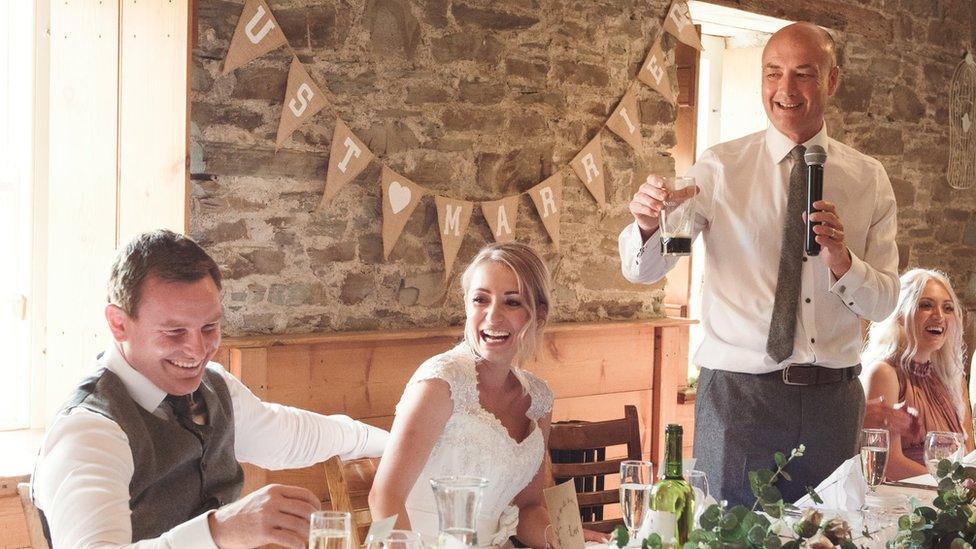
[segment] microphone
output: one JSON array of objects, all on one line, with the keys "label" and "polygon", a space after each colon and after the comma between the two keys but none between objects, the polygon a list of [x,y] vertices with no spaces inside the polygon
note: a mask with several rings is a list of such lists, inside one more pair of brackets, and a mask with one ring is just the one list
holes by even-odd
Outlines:
[{"label": "microphone", "polygon": [[813,145],[807,149],[804,155],[804,160],[807,165],[807,193],[805,253],[810,256],[818,256],[822,246],[815,241],[815,235],[813,228],[816,224],[809,219],[812,213],[819,210],[814,209],[813,203],[822,200],[823,194],[823,166],[826,160],[826,152],[821,146]]}]

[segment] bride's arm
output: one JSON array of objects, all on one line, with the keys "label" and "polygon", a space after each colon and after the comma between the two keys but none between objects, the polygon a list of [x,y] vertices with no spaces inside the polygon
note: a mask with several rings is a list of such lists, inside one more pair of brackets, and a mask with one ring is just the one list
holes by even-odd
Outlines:
[{"label": "bride's arm", "polygon": [[432,448],[441,434],[452,412],[453,404],[448,382],[433,378],[412,384],[405,390],[392,426],[388,443],[380,462],[368,499],[373,521],[397,514],[396,528],[410,530],[410,525],[405,508],[405,501],[427,461]]},{"label": "bride's arm", "polygon": [[[544,502],[543,489],[546,484],[545,476],[548,472],[545,467],[545,460],[543,459],[538,471],[528,485],[514,498],[513,502],[519,509],[519,520],[517,530],[517,538],[524,544],[533,548],[545,548],[547,544],[555,546],[557,542],[553,530],[550,526],[549,514]],[[551,418],[551,414],[547,414],[537,422],[544,436],[544,452],[548,452],[548,442]]]}]

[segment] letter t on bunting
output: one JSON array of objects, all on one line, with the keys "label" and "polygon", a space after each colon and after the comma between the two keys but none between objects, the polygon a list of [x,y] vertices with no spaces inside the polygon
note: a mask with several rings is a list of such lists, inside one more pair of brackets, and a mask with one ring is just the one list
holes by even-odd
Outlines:
[{"label": "letter t on bunting", "polygon": [[445,265],[445,280],[448,279],[473,211],[473,202],[456,200],[440,196],[434,196],[438,215],[439,226]]},{"label": "letter t on bunting", "polygon": [[583,148],[571,162],[573,170],[596,200],[600,206],[604,206],[606,202],[605,195],[604,161],[601,140],[601,132],[597,132],[593,139]]},{"label": "letter t on bunting", "polygon": [[384,165],[382,169],[382,179],[381,183],[383,195],[382,208],[382,233],[384,252],[384,260],[388,259],[408,220],[415,209],[424,193],[421,187],[396,173]]},{"label": "letter t on bunting", "polygon": [[633,149],[639,153],[643,151],[640,116],[638,104],[636,98],[636,88],[633,84],[628,90],[611,116],[607,123],[607,127],[629,144]]},{"label": "letter t on bunting", "polygon": [[514,239],[514,232],[517,218],[519,199],[519,195],[513,195],[496,201],[482,202],[481,205],[482,212],[489,226],[493,237],[496,242],[507,242]]},{"label": "letter t on bunting", "polygon": [[261,56],[287,43],[286,38],[264,0],[247,0],[244,6],[224,61],[223,74],[227,74],[256,58]]},{"label": "letter t on bunting", "polygon": [[672,4],[663,26],[664,30],[677,38],[683,43],[702,51],[703,49],[698,32],[691,18],[689,7],[686,1],[682,0],[675,0]]},{"label": "letter t on bunting", "polygon": [[287,89],[282,108],[282,112],[276,139],[276,148],[280,148],[284,141],[300,126],[326,105],[324,95],[307,72],[297,57],[293,57],[289,71]]},{"label": "letter t on bunting", "polygon": [[331,147],[325,190],[319,207],[325,207],[342,187],[354,178],[367,166],[374,156],[361,140],[354,135],[342,120],[337,117]]},{"label": "letter t on bunting", "polygon": [[554,245],[554,249],[558,252],[560,248],[560,236],[559,225],[562,206],[563,172],[559,171],[527,191],[531,198]]},{"label": "letter t on bunting", "polygon": [[661,47],[661,37],[659,36],[655,41],[648,54],[637,77],[643,82],[654,89],[673,105],[677,98],[672,89],[667,62],[667,58]]}]

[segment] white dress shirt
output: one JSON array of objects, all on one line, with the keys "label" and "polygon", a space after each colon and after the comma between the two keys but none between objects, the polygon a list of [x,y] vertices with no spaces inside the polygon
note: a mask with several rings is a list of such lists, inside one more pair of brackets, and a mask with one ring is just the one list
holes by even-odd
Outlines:
[{"label": "white dress shirt", "polygon": [[[797,145],[771,125],[766,130],[707,149],[686,175],[694,177],[701,191],[691,202],[695,212],[694,238],[701,234],[706,246],[702,302],[703,341],[694,358],[699,367],[757,374],[779,370],[787,363],[809,363],[838,368],[856,365],[861,344],[859,317],[879,322],[894,310],[898,295],[896,231],[896,205],[890,182],[881,163],[827,136],[825,127],[803,146],[820,145],[828,152],[824,170],[824,199],[836,204],[845,235],[844,240],[851,253],[852,268],[837,280],[819,256],[803,257],[800,301],[792,356],[778,364],[766,354],[766,344],[775,295],[792,160],[788,153]],[[623,276],[631,282],[652,283],[663,278],[679,258],[661,256],[659,230],[643,243],[636,221],[622,231],[618,240]]]},{"label": "white dress shirt", "polygon": [[[36,505],[43,510],[50,527],[53,545],[57,548],[214,548],[206,513],[177,526],[157,538],[132,543],[129,497],[129,484],[134,472],[133,458],[127,437],[117,423],[97,413],[76,406],[70,413],[59,415],[47,430],[32,481]],[[387,432],[340,415],[326,416],[303,410],[261,401],[245,386],[215,362],[206,366],[221,375],[227,384],[234,412],[235,452],[238,460],[268,469],[306,467],[338,455],[344,459],[381,456],[388,437]],[[168,407],[160,405],[167,394],[127,363],[114,343],[99,359],[99,364],[117,374],[136,404],[159,417],[169,418]]]}]

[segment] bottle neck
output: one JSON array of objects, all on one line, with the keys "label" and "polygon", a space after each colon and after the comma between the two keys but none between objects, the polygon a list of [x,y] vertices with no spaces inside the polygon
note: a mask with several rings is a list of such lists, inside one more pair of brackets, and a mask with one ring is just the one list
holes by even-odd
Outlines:
[{"label": "bottle neck", "polygon": [[666,433],[665,447],[666,445],[665,468],[665,478],[674,479],[683,479],[682,442],[682,432],[669,430]]}]

